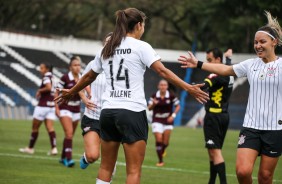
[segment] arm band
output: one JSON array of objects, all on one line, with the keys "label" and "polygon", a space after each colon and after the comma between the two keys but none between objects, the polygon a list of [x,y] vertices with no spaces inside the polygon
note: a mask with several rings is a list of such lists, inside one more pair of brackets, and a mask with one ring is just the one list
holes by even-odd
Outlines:
[{"label": "arm band", "polygon": [[203,62],[202,61],[198,61],[197,66],[197,68],[201,69],[203,64]]}]

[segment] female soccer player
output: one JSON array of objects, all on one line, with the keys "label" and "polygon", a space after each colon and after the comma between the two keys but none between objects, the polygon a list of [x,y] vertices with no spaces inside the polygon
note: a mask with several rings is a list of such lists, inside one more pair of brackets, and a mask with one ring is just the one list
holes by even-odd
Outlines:
[{"label": "female soccer player", "polygon": [[105,184],[110,183],[117,156],[120,143],[124,144],[123,145],[126,161],[127,179],[126,184],[136,184],[140,183],[141,169],[145,154],[146,143],[148,136],[148,127],[146,114],[145,110],[147,106],[144,93],[144,74],[146,67],[151,68],[164,78],[173,84],[186,90],[200,102],[206,102],[208,95],[199,88],[203,85],[190,85],[186,83],[165,67],[160,61],[160,57],[152,48],[149,44],[140,40],[144,30],[145,21],[146,17],[144,13],[134,8],[116,11],[116,24],[111,38],[105,46],[100,54],[96,55],[91,71],[84,75],[75,87],[69,90],[63,88],[61,96],[55,99],[59,103],[67,102],[71,97],[95,80],[99,73],[105,72],[107,82],[106,85],[106,90],[102,98],[103,102],[100,120],[101,132],[101,163],[96,184]]},{"label": "female soccer player", "polygon": [[[80,119],[80,97],[78,94],[73,96],[71,100],[67,103],[61,104],[56,104],[56,114],[59,118],[63,128],[65,135],[64,141],[63,142],[63,146],[60,163],[67,167],[71,167],[74,166],[74,162],[72,159],[72,139],[74,135],[75,131]],[[58,84],[58,88],[61,89],[63,88],[68,89],[72,88],[77,82],[79,80],[80,76],[81,64],[81,59],[77,56],[75,56],[70,59],[69,68],[70,71],[66,74],[62,76],[60,81]],[[58,97],[59,94],[54,95]]]},{"label": "female soccer player", "polygon": [[42,63],[41,65],[40,63],[40,72],[43,77],[42,82],[40,87],[36,93],[36,97],[39,101],[37,106],[35,108],[33,116],[32,129],[31,137],[30,139],[29,146],[24,148],[20,148],[19,151],[25,153],[33,154],[34,152],[34,146],[38,137],[39,131],[39,129],[42,123],[43,120],[44,122],[47,130],[49,134],[51,146],[51,151],[47,153],[50,155],[56,155],[58,152],[56,146],[56,136],[55,131],[53,126],[53,122],[56,118],[55,113],[54,93],[55,91],[54,84],[52,78],[52,66],[47,64]]},{"label": "female soccer player", "polygon": [[[86,106],[84,114],[82,118],[81,125],[82,133],[84,141],[84,149],[85,151],[80,161],[80,167],[83,169],[87,168],[90,163],[94,163],[99,158],[100,152],[100,124],[99,122],[102,105],[101,97],[104,92],[106,88],[106,78],[104,73],[101,73],[91,85],[91,99],[87,98],[82,91],[79,94]],[[91,70],[92,64],[94,61],[93,59],[86,67],[82,75],[84,75]],[[104,39],[103,44],[104,46],[108,42],[113,32],[109,32]]]},{"label": "female soccer player", "polygon": [[258,182],[266,184],[272,183],[273,175],[280,155],[282,150],[282,145],[280,141],[282,140],[282,113],[281,109],[282,93],[282,72],[282,59],[275,54],[275,47],[282,45],[282,30],[277,20],[273,18],[269,12],[266,13],[268,24],[258,29],[254,38],[254,49],[258,57],[259,58],[249,59],[233,66],[228,66],[220,64],[216,64],[204,63],[196,59],[190,51],[189,53],[190,57],[180,56],[179,61],[184,65],[181,67],[200,68],[223,76],[233,75],[239,77],[247,77],[250,84],[250,88],[248,104],[242,129],[239,136],[236,166],[236,172],[239,183],[252,183],[252,172],[256,158],[260,155],[261,157],[258,175]]},{"label": "female soccer player", "polygon": [[173,122],[176,115],[180,109],[179,101],[177,97],[174,96],[174,94],[168,91],[168,82],[165,80],[161,80],[158,85],[158,91],[151,96],[148,107],[149,110],[153,110],[152,130],[154,134],[156,142],[156,150],[159,161],[156,165],[162,167],[160,166],[164,166],[163,157],[164,155],[165,157],[165,149],[168,147],[170,135],[173,128]]}]

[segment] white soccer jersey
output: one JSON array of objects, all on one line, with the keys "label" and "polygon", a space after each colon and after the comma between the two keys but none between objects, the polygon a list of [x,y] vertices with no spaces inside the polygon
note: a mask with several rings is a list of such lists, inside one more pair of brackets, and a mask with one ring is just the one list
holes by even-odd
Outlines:
[{"label": "white soccer jersey", "polygon": [[[106,78],[104,73],[102,73],[98,75],[95,81],[91,83],[90,88],[91,86],[91,101],[93,101],[96,106],[97,106],[94,111],[89,109],[86,106],[85,109],[84,115],[92,119],[99,120],[101,112],[102,106],[102,95],[104,92],[106,88]],[[93,60],[90,62],[89,62],[84,71],[83,74],[84,75],[89,71],[91,70],[92,64],[95,61]]]},{"label": "white soccer jersey", "polygon": [[282,128],[282,69],[282,59],[278,59],[275,61],[266,64],[260,58],[256,58],[247,60],[233,66],[234,71],[238,77],[247,77],[250,85],[250,89],[248,103],[244,120],[243,127],[252,128],[262,130],[281,130]]},{"label": "white soccer jersey", "polygon": [[121,45],[115,49],[114,56],[105,60],[104,60],[99,53],[96,57],[92,67],[93,71],[97,73],[105,72],[107,84],[105,93],[104,93],[102,98],[103,102],[102,109],[125,109],[137,112],[147,109],[147,104],[145,99],[144,86],[144,74],[146,67],[150,67],[152,63],[156,61],[161,59],[160,57],[148,43],[136,39],[131,37],[127,37],[121,41]]}]

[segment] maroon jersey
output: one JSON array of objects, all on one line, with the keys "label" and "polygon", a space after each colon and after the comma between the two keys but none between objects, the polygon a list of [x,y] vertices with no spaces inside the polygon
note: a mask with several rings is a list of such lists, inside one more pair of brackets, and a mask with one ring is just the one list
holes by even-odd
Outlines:
[{"label": "maroon jersey", "polygon": [[46,72],[48,73],[45,73],[42,79],[42,83],[41,84],[40,89],[44,88],[47,85],[45,84],[51,83],[52,86],[51,91],[46,92],[42,92],[40,95],[39,101],[37,106],[46,107],[54,107],[55,103],[54,102],[54,90],[52,78],[52,73],[50,72]]},{"label": "maroon jersey", "polygon": [[[80,106],[81,102],[79,94],[76,94],[71,98],[69,102],[65,103],[59,105],[59,109],[69,110],[70,111],[76,113],[80,112]],[[67,89],[71,89],[74,85],[75,87],[76,82],[71,72],[65,74],[61,77],[60,82],[58,84],[58,88],[63,89],[61,88]]]},{"label": "maroon jersey", "polygon": [[167,122],[167,118],[173,113],[173,106],[175,106],[179,104],[179,102],[178,98],[168,91],[166,91],[165,97],[162,99],[160,96],[160,91],[157,91],[156,93],[152,95],[150,99],[149,104],[151,104],[153,103],[153,99],[156,99],[158,102],[158,104],[154,107],[153,112],[153,117],[152,121],[164,124],[171,124]]}]

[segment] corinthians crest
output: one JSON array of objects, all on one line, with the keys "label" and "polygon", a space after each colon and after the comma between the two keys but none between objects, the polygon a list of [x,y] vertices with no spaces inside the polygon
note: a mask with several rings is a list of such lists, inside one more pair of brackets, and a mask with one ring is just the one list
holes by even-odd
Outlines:
[{"label": "corinthians crest", "polygon": [[245,137],[247,136],[241,135],[239,138],[238,145],[240,145],[244,144],[245,140]]},{"label": "corinthians crest", "polygon": [[276,72],[276,68],[272,67],[269,67],[267,70],[267,76],[271,77],[274,76],[275,72]]}]

